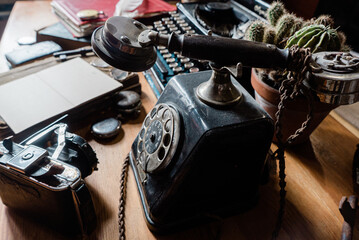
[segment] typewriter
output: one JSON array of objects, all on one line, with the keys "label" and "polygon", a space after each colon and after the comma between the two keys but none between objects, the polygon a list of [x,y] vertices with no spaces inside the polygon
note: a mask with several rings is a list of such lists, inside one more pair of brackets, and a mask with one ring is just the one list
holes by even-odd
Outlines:
[{"label": "typewriter", "polygon": [[[244,38],[244,33],[251,21],[258,19],[263,19],[265,12],[269,6],[267,3],[260,0],[232,0],[228,1],[208,1],[204,3],[177,3],[177,11],[164,14],[150,19],[140,20],[150,28],[164,34],[168,34],[172,32],[179,34],[198,34],[230,37],[240,39]],[[163,46],[157,47],[157,60],[154,66],[150,69],[144,72],[146,79],[151,87],[157,98],[160,96],[164,88],[172,77],[180,74],[193,73],[210,69],[208,62],[187,58],[178,53],[171,53]],[[250,72],[248,68],[248,72],[244,71],[241,84],[248,90],[246,85],[250,86],[249,80]],[[248,74],[248,84],[243,78]]]}]

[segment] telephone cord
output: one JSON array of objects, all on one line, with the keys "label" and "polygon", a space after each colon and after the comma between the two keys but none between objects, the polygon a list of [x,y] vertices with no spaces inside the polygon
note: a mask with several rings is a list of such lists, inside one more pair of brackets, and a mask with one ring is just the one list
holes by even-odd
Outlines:
[{"label": "telephone cord", "polygon": [[[275,228],[272,234],[272,239],[276,239],[278,237],[282,224],[285,210],[286,196],[286,192],[285,188],[286,184],[285,179],[286,176],[285,171],[285,149],[299,137],[305,130],[310,123],[313,117],[313,99],[309,90],[302,85],[305,78],[305,74],[308,70],[311,57],[310,48],[302,49],[295,45],[289,49],[292,61],[289,67],[290,71],[287,76],[287,79],[283,81],[279,90],[280,94],[280,101],[278,105],[278,111],[276,112],[275,133],[277,140],[277,145],[278,149],[273,153],[273,158],[279,160],[279,176],[280,198],[278,214]],[[295,133],[290,136],[284,141],[282,131],[282,118],[286,103],[291,100],[293,100],[302,94],[307,98],[308,104],[308,113],[306,119],[302,124],[300,128],[295,131]]]},{"label": "telephone cord", "polygon": [[129,164],[129,156],[128,154],[124,161],[122,168],[120,179],[120,191],[119,210],[118,216],[119,230],[119,240],[125,240],[125,204],[126,194],[127,176]]}]

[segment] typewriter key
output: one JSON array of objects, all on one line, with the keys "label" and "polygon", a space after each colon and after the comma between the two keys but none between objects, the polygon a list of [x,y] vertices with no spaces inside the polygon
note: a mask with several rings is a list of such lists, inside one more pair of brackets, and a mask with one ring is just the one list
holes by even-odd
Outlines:
[{"label": "typewriter key", "polygon": [[172,28],[169,28],[169,31],[172,32],[177,31],[179,29],[176,27]]},{"label": "typewriter key", "polygon": [[195,30],[189,30],[185,32],[188,34],[194,34],[195,32]]},{"label": "typewriter key", "polygon": [[181,27],[187,27],[188,25],[188,23],[182,23],[178,25]]},{"label": "typewriter key", "polygon": [[168,24],[167,27],[169,28],[173,28],[177,26],[174,24]]},{"label": "typewriter key", "polygon": [[194,68],[190,68],[189,71],[191,73],[199,72],[199,68],[195,67]]},{"label": "typewriter key", "polygon": [[172,63],[176,61],[175,58],[167,58],[166,61],[168,63]]},{"label": "typewriter key", "polygon": [[173,32],[177,33],[175,34],[181,34],[181,32],[182,31],[178,30]]},{"label": "typewriter key", "polygon": [[152,30],[154,27],[150,25],[145,26],[150,30]]},{"label": "typewriter key", "polygon": [[91,131],[94,136],[100,138],[104,139],[111,138],[117,135],[118,135],[119,132],[121,127],[121,122],[118,120],[114,118],[110,118],[103,120],[94,124],[91,128]]},{"label": "typewriter key", "polygon": [[186,69],[189,69],[193,67],[194,65],[194,63],[192,62],[187,62],[189,63],[185,63],[184,66]]},{"label": "typewriter key", "polygon": [[187,27],[183,27],[181,28],[185,31],[188,31],[192,29],[190,26],[185,26]]},{"label": "typewriter key", "polygon": [[177,22],[178,24],[183,23],[185,23],[185,20],[181,19],[178,19]]},{"label": "typewriter key", "polygon": [[168,25],[171,24],[173,24],[173,21],[169,20],[171,21],[165,21],[164,23]]},{"label": "typewriter key", "polygon": [[166,30],[162,30],[164,31],[159,31],[160,34],[168,34],[168,31]]},{"label": "typewriter key", "polygon": [[162,46],[158,46],[157,49],[160,50],[166,49],[166,47]]},{"label": "typewriter key", "polygon": [[170,15],[173,17],[179,17],[180,15],[180,14],[175,12],[175,13],[170,12]]},{"label": "typewriter key", "polygon": [[168,54],[169,53],[168,49],[164,49],[159,51],[161,52],[159,53],[164,54]]},{"label": "typewriter key", "polygon": [[162,21],[156,21],[155,20],[154,25],[158,25],[162,24]]},{"label": "typewriter key", "polygon": [[183,58],[179,61],[181,61],[181,63],[187,63],[191,60],[188,58]]},{"label": "typewriter key", "polygon": [[157,27],[157,30],[160,31],[164,31],[166,28],[162,26],[161,27]]},{"label": "typewriter key", "polygon": [[168,54],[165,54],[164,53],[163,58],[167,59],[168,58],[172,58],[172,54],[170,53],[166,53]]},{"label": "typewriter key", "polygon": [[176,62],[172,63],[171,64],[170,62],[169,67],[173,68],[178,66],[178,63]]},{"label": "typewriter key", "polygon": [[175,74],[181,72],[183,70],[182,67],[175,67],[172,69]]},{"label": "typewriter key", "polygon": [[160,19],[165,22],[165,21],[169,21],[171,19],[167,17],[165,18]]}]

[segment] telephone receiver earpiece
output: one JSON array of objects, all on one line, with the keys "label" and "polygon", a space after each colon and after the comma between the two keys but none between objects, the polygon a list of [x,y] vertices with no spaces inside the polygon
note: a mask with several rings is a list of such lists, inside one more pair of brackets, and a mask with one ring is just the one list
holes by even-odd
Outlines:
[{"label": "telephone receiver earpiece", "polygon": [[117,16],[109,18],[106,22],[105,25],[100,27],[95,30],[92,36],[91,43],[94,51],[99,57],[112,66],[125,71],[138,72],[146,70],[153,66],[156,61],[157,56],[155,47],[154,45],[146,46],[141,46],[138,41],[138,37],[147,27],[143,24],[133,19]]}]

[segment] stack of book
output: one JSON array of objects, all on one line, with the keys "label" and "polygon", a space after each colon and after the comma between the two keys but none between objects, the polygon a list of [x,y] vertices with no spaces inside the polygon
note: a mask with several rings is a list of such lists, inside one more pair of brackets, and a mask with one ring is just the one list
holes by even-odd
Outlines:
[{"label": "stack of book", "polygon": [[[53,0],[51,4],[53,12],[56,14],[64,26],[72,33],[74,37],[83,37],[91,35],[94,30],[98,27],[104,24],[108,17],[113,16],[114,11],[117,0],[90,0],[84,1],[62,0]],[[78,15],[79,12],[88,9],[96,10],[99,12],[103,11],[104,15],[99,15],[99,17],[94,19],[86,20],[82,20]]]},{"label": "stack of book", "polygon": [[[91,35],[94,30],[105,23],[108,18],[114,15],[116,7],[120,0],[53,0],[51,4],[53,12],[56,14],[64,26],[71,32],[74,37],[85,37]],[[177,8],[161,0],[143,0],[140,4],[134,11],[137,15],[131,17],[145,17],[149,14],[160,13],[168,11],[173,11]],[[97,12],[99,16],[92,17],[87,19],[81,16],[82,13],[87,11],[92,12]],[[121,0],[123,1],[127,1],[126,4],[134,4],[129,0]]]}]

